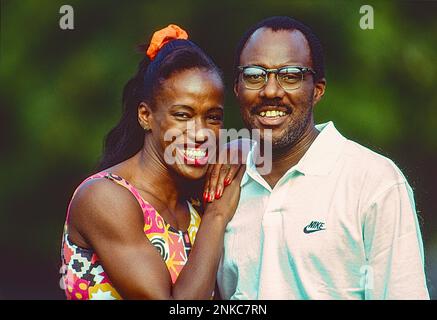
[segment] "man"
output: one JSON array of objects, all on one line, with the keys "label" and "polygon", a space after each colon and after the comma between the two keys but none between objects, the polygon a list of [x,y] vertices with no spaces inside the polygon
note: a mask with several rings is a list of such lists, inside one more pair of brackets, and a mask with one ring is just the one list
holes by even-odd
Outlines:
[{"label": "man", "polygon": [[[342,136],[331,122],[315,126],[313,118],[314,106],[322,99],[325,89],[324,67],[320,42],[310,29],[296,20],[286,17],[273,17],[262,21],[248,31],[242,39],[237,50],[234,91],[239,102],[244,122],[249,129],[271,130],[272,157],[272,171],[261,175],[255,164],[254,151],[248,155],[246,172],[241,183],[241,196],[236,213],[226,229],[225,248],[218,274],[218,286],[223,299],[429,299],[424,272],[424,252],[414,204],[413,193],[404,176],[392,161]],[[265,134],[261,134],[261,139],[271,139]]]}]

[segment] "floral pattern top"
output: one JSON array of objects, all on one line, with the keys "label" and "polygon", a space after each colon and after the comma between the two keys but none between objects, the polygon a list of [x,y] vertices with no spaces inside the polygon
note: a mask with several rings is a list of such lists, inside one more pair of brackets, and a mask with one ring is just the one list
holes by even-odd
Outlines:
[{"label": "floral pattern top", "polygon": [[[142,209],[144,217],[144,234],[159,252],[169,271],[173,284],[186,263],[200,224],[200,216],[194,207],[195,201],[187,202],[190,213],[190,224],[186,232],[177,230],[164,221],[160,214],[148,202],[144,200],[134,186],[124,179],[109,172],[100,172],[84,180],[75,191],[73,198],[81,186],[90,179],[106,178],[128,189],[137,200]],[[61,266],[62,280],[67,299],[81,300],[104,299],[122,299],[111,283],[96,253],[91,249],[81,248],[70,241],[68,234],[68,219],[71,203],[68,208],[62,243],[61,252],[62,268]]]}]

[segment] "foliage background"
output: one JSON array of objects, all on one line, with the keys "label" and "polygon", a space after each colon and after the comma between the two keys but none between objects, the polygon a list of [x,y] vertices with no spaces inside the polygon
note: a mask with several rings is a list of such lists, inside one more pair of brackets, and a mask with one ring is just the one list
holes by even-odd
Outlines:
[{"label": "foliage background", "polygon": [[[325,50],[328,86],[324,100],[316,107],[317,122],[332,120],[344,135],[393,159],[403,171],[415,191],[417,208],[421,218],[426,257],[428,284],[432,297],[437,299],[437,220],[436,216],[437,142],[435,131],[437,127],[437,69],[436,60],[437,3],[433,1],[306,1],[302,0],[200,1],[191,0],[167,1],[1,0],[0,82],[0,177],[3,182],[0,186],[0,299],[64,299],[59,286],[59,257],[60,241],[67,204],[76,185],[92,171],[100,155],[103,137],[117,121],[121,110],[121,92],[125,83],[134,73],[141,57],[135,50],[137,44],[148,42],[153,32],[171,23],[177,23],[189,31],[191,38],[209,53],[224,71],[228,87],[225,126],[241,128],[238,108],[230,89],[234,48],[239,38],[247,28],[262,18],[272,15],[287,15],[295,17],[310,25],[322,40]],[[74,7],[75,29],[63,31],[59,27],[59,9],[64,3]],[[361,30],[359,8],[364,4],[373,5],[375,15],[375,30]]]}]

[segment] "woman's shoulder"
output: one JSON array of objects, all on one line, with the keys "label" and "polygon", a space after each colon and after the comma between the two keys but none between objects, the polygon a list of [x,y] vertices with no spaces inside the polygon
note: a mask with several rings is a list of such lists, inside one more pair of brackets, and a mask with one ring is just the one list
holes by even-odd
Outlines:
[{"label": "woman's shoulder", "polygon": [[[103,175],[86,181],[79,186],[71,202],[70,209],[71,220],[76,225],[92,223],[119,223],[123,219],[130,219],[142,216],[137,214],[142,211],[137,201],[130,191],[122,185],[115,183],[110,177],[119,177],[114,175]],[[142,223],[141,219],[137,220]]]},{"label": "woman's shoulder", "polygon": [[127,186],[129,186],[129,183],[121,177],[115,174],[109,172],[92,179],[86,180],[78,189],[72,201],[80,202],[84,204],[107,203],[113,204],[119,202],[129,204],[131,203],[136,204],[135,198],[132,195],[132,193]]}]

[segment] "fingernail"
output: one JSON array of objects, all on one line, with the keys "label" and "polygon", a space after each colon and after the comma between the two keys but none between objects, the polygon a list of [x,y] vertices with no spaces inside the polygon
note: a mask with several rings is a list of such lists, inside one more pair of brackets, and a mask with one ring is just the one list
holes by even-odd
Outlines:
[{"label": "fingernail", "polygon": [[203,194],[203,202],[205,202],[207,198],[207,194],[205,191]]},{"label": "fingernail", "polygon": [[218,189],[215,196],[216,199],[220,199],[222,194],[221,190],[219,189]]},{"label": "fingernail", "polygon": [[224,181],[224,185],[227,186],[230,184],[230,179],[228,178],[227,177]]},{"label": "fingernail", "polygon": [[208,201],[211,202],[214,200],[214,195],[212,192],[209,196],[209,197]]}]

